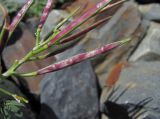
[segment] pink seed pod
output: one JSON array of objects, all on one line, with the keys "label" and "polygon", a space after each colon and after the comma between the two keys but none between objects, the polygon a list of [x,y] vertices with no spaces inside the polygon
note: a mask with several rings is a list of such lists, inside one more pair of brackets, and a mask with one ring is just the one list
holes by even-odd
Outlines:
[{"label": "pink seed pod", "polygon": [[45,74],[48,73],[56,71],[72,65],[76,64],[85,60],[93,57],[104,53],[107,52],[108,52],[115,48],[124,44],[125,43],[130,41],[128,38],[127,40],[123,40],[118,42],[113,42],[115,43],[108,44],[104,46],[102,46],[102,47],[86,53],[82,53],[69,58],[59,62],[52,65],[50,65],[44,68],[37,71],[37,75]]},{"label": "pink seed pod", "polygon": [[23,6],[21,9],[14,18],[9,27],[9,31],[12,32],[14,31],[18,24],[20,22],[27,11],[32,4],[33,2],[33,0],[28,0]]},{"label": "pink seed pod", "polygon": [[52,1],[54,0],[48,0],[48,1],[45,7],[41,17],[40,20],[38,27],[38,30],[41,30],[50,12],[52,8],[54,2]]}]

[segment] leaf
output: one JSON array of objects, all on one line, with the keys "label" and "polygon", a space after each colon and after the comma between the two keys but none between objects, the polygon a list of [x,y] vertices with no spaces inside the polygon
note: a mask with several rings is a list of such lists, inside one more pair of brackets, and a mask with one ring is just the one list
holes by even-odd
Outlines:
[{"label": "leaf", "polygon": [[24,105],[20,103],[16,102],[18,101],[12,100],[6,100],[6,102],[4,102],[2,107],[0,108],[0,112],[4,118],[5,119],[11,119],[12,117],[10,116],[15,115],[16,117],[20,117],[19,118],[23,116],[23,113],[21,111],[21,107],[24,107]]}]

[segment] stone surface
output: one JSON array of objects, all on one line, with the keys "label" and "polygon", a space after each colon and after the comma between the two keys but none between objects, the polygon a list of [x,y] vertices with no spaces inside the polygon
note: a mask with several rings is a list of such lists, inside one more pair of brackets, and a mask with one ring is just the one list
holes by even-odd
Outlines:
[{"label": "stone surface", "polygon": [[132,61],[143,60],[147,61],[151,61],[160,60],[160,25],[155,23],[151,23],[150,27],[145,37],[136,50],[130,58],[129,60]]},{"label": "stone surface", "polygon": [[132,36],[128,37],[132,39],[133,40],[129,43],[116,49],[109,53],[108,54],[107,58],[106,56],[104,62],[96,66],[96,72],[99,78],[99,82],[101,87],[104,88],[102,87],[106,86],[106,80],[111,71],[113,67],[122,61],[122,62],[128,60],[128,59],[132,53],[136,48],[139,43],[142,40],[146,33],[149,25],[149,22],[145,20],[142,20],[140,25],[139,26],[132,35]]},{"label": "stone surface", "polygon": [[139,5],[139,9],[145,19],[157,21],[160,21],[160,17],[159,13],[160,9],[160,4],[150,4],[146,5]]},{"label": "stone surface", "polygon": [[[41,87],[41,98],[42,108],[40,117],[43,119],[43,118],[48,119],[55,117],[55,119],[98,119],[99,111],[97,84],[96,77],[93,70],[90,62],[89,61],[85,61],[80,63],[64,69],[47,75],[42,82]],[[84,51],[78,46],[65,52],[58,56],[58,59],[62,60],[63,59],[71,56]],[[47,117],[48,113],[46,112],[47,108],[48,110],[50,109],[52,113],[53,114],[49,114],[54,116]]]},{"label": "stone surface", "polygon": [[35,35],[39,22],[39,18],[35,17],[27,19],[26,23],[29,30]]},{"label": "stone surface", "polygon": [[[109,58],[107,57],[108,53],[97,57],[92,59],[92,62],[95,69],[98,77],[100,81],[101,87],[105,86],[104,85],[104,81],[106,80],[108,71],[109,71],[109,68],[117,62],[117,60],[121,59],[127,51],[131,48],[127,46],[131,46],[135,46],[140,39],[140,37],[142,37],[146,30],[146,24],[141,21],[141,17],[138,11],[137,5],[132,2],[127,2],[123,4],[119,9],[113,16],[108,23],[103,24],[102,26],[98,28],[93,30],[89,33],[87,35],[82,41],[81,43],[82,43],[87,51],[89,51],[101,46],[105,44],[120,40],[123,38],[128,37],[132,37],[132,35],[135,42],[136,40],[136,43],[134,43],[131,45],[126,46],[128,47],[123,47],[123,51],[122,49],[116,50],[116,52],[110,52],[114,55],[111,56],[110,54]],[[133,23],[133,18],[136,21],[134,22]]]},{"label": "stone surface", "polygon": [[[159,93],[160,89],[159,84],[160,86],[160,62],[138,62],[136,63],[130,64],[130,67],[127,68],[122,71],[120,78],[117,83],[117,87],[120,87],[113,93],[112,97],[112,101],[115,101],[116,99],[116,103],[119,104],[123,105],[129,109],[131,110],[131,107],[133,110],[129,112],[133,114],[134,114],[135,117],[134,111],[139,111],[137,113],[141,111],[137,109],[142,107],[141,112],[142,110],[147,111],[141,114],[139,119],[159,119],[160,117],[160,97]],[[138,108],[133,108],[136,106]]]},{"label": "stone surface", "polygon": [[43,29],[42,27],[41,37],[44,38],[48,33],[52,31],[55,26],[62,20],[67,17],[68,17],[69,14],[65,11],[63,10],[55,10],[55,9],[51,11],[45,23]]},{"label": "stone surface", "polygon": [[[20,59],[26,55],[34,46],[35,42],[35,40],[32,33],[29,31],[25,24],[21,24],[19,29],[18,27],[17,31],[13,34],[13,36],[10,41],[9,45],[4,49],[3,56],[3,60],[7,69],[13,64],[15,60]],[[45,60],[36,62],[30,62],[25,64],[17,70],[20,72],[30,72],[36,70],[37,70],[46,66],[54,62],[54,58],[50,58]],[[31,92],[39,94],[39,84],[43,77],[44,76],[39,76],[37,77],[25,78],[25,80],[28,84],[29,88]]]},{"label": "stone surface", "polygon": [[[130,7],[124,13],[124,18],[122,14],[119,19],[115,20],[117,21],[115,26],[111,27],[110,31],[105,31],[105,29],[103,29],[103,32],[107,34],[107,32],[114,35],[115,38],[116,36],[116,40],[121,40],[127,34],[128,34],[127,36],[132,39],[132,41],[131,43],[124,46],[116,49],[114,50],[110,53],[105,54],[95,58],[92,60],[95,67],[96,72],[98,76],[101,87],[104,87],[105,83],[104,83],[107,78],[107,75],[112,67],[121,60],[128,60],[128,59],[137,46],[137,44],[139,44],[145,35],[147,31],[148,27],[150,23],[146,20],[139,20],[141,19],[136,7],[132,9],[133,6],[132,5],[134,4],[130,3],[131,4],[132,7]],[[87,46],[85,41],[84,45],[85,44],[87,49],[90,50],[94,48],[100,44],[100,46],[107,43],[109,35],[105,37],[107,38],[106,39],[102,37],[103,38],[99,39],[95,42],[91,39],[89,39],[90,45],[88,42]],[[97,38],[99,35],[100,34],[96,33],[100,31],[96,30],[95,31],[91,32],[90,36],[86,36],[89,37],[91,36]],[[113,29],[114,30],[118,32],[122,32],[121,36],[116,33],[112,33]],[[117,16],[119,16],[119,11],[123,9],[121,7],[118,12],[114,15]],[[115,19],[110,19],[112,20],[108,23],[104,25],[102,26],[106,26],[107,29],[107,25],[108,24]],[[138,22],[138,23],[133,22],[132,19],[136,19]],[[131,17],[134,13],[135,14],[135,18]],[[103,44],[101,44],[101,40],[104,39]],[[126,3],[128,4],[123,6],[123,7],[128,5],[129,3]],[[125,21],[127,23],[122,23]],[[122,24],[126,24],[126,26],[124,25]],[[105,27],[101,27],[104,28],[105,28]],[[117,18],[116,16],[115,18]],[[131,32],[132,30],[132,34]],[[95,32],[95,34],[93,33]],[[107,58],[106,56],[107,54]],[[136,26],[138,27],[135,27]]]}]

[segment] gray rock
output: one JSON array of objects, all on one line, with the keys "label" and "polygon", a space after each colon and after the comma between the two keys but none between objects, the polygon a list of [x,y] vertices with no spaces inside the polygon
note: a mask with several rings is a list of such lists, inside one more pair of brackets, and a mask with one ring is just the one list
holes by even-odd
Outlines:
[{"label": "gray rock", "polygon": [[[98,117],[99,110],[98,97],[97,86],[96,77],[93,70],[90,62],[89,61],[85,61],[80,63],[64,69],[47,75],[41,84],[41,98],[42,108],[40,117],[42,118],[49,119],[55,117],[53,118],[60,119],[97,119]],[[81,47],[75,47],[75,48],[68,50],[60,55],[59,54],[58,59],[64,59],[71,56],[84,51]],[[47,117],[48,113],[44,111],[48,110],[46,109],[51,110],[52,114],[51,113],[49,114],[53,116]]]},{"label": "gray rock", "polygon": [[55,26],[62,20],[67,17],[68,17],[69,14],[65,11],[63,10],[52,10],[49,15],[45,23],[43,29],[42,27],[41,37],[44,38],[48,33],[52,31]]},{"label": "gray rock", "polygon": [[132,61],[142,60],[147,61],[151,61],[160,60],[160,25],[155,23],[151,23],[150,27],[147,33],[147,34],[143,40],[140,44],[139,46],[130,58],[129,60]]},{"label": "gray rock", "polygon": [[130,38],[132,39],[132,43],[131,41],[130,43],[116,49],[109,53],[109,56],[105,58],[104,62],[97,66],[96,68],[96,72],[98,76],[100,85],[102,88],[107,84],[105,83],[108,76],[108,75],[114,66],[121,61],[124,62],[122,61],[128,60],[128,59],[135,50],[137,47],[137,46],[141,41],[145,35],[148,29],[150,22],[145,20],[142,20],[141,23],[134,33],[134,34],[129,37]]},{"label": "gray rock", "polygon": [[35,35],[39,22],[39,18],[35,17],[27,19],[26,23],[27,25],[27,26],[31,32]]},{"label": "gray rock", "polygon": [[139,9],[142,14],[142,15],[145,19],[157,21],[160,21],[160,13],[159,15],[160,8],[160,4],[150,4],[146,5],[139,5]]},{"label": "gray rock", "polygon": [[[92,59],[93,65],[95,68],[95,70],[99,79],[98,81],[100,82],[101,87],[104,87],[105,83],[104,83],[107,77],[107,74],[116,62],[120,62],[119,61],[126,53],[127,52],[132,52],[132,51],[137,45],[138,43],[144,35],[147,30],[148,26],[148,22],[147,24],[146,21],[141,20],[141,17],[136,4],[132,2],[127,2],[121,6],[113,16],[108,23],[103,23],[105,24],[101,27],[93,30],[89,33],[88,33],[86,37],[82,42],[86,50],[89,51],[101,46],[102,46],[105,44],[120,40],[121,40],[126,37],[129,37],[133,39],[133,41],[132,45],[127,44],[129,45],[126,48],[125,45],[122,49],[114,50],[116,52],[110,52],[114,55],[110,55],[108,59],[108,57],[106,57],[109,53],[102,55]],[[134,18],[134,23],[133,21]]]},{"label": "gray rock", "polygon": [[[159,93],[160,89],[159,84],[160,86],[160,62],[139,62],[137,63],[131,64],[131,66],[123,70],[121,74],[120,78],[117,83],[117,86],[119,86],[118,90],[116,90],[112,96],[112,100],[115,100],[117,97],[116,103],[123,105],[128,106],[128,110],[131,110],[131,108],[134,110],[130,111],[130,114],[134,114],[132,116],[136,116],[137,115],[133,112],[139,109],[138,108],[142,108],[141,111],[145,111],[147,111],[141,114],[139,119],[159,119],[160,117],[160,95]],[[136,105],[137,107],[137,108],[133,109]],[[140,110],[137,112],[138,114],[140,111]],[[125,88],[127,87],[129,87],[130,88]]]}]

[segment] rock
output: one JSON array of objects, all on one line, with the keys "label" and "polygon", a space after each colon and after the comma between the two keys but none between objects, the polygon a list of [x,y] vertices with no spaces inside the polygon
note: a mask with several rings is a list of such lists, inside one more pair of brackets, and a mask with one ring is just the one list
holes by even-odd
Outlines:
[{"label": "rock", "polygon": [[[27,105],[26,105],[23,107],[19,107],[19,111],[15,113],[13,112],[9,112],[9,110],[7,110],[9,114],[10,115],[5,117],[9,118],[11,116],[12,119],[36,119],[35,114],[32,112],[30,107],[28,103]],[[16,94],[20,96],[24,97],[24,96],[18,87],[12,82],[8,80],[0,80],[0,86],[1,88],[6,90],[14,94]],[[0,98],[1,96],[0,100],[1,104],[4,100],[4,102],[11,100],[15,100],[9,96],[7,96],[7,95],[0,92]],[[0,110],[1,115],[0,113],[0,118],[3,119],[1,111]],[[21,115],[19,118],[18,115]],[[0,107],[1,109],[2,107],[2,106]]]},{"label": "rock", "polygon": [[117,85],[115,91],[112,92],[112,97],[111,95],[110,100],[122,106],[122,105],[126,108],[127,108],[130,115],[131,116],[133,117],[137,115],[141,112],[141,115],[138,116],[142,117],[137,119],[159,119],[160,117],[160,97],[159,93],[160,89],[159,84],[160,86],[160,62],[138,62],[136,63],[130,64],[130,67],[128,67],[122,71],[120,78],[117,83]]},{"label": "rock", "polygon": [[41,37],[44,38],[48,33],[52,31],[55,26],[62,20],[67,17],[68,17],[69,14],[65,11],[63,10],[52,10],[49,15],[45,23],[43,29],[42,27]]},{"label": "rock", "polygon": [[146,36],[145,37],[136,50],[130,58],[129,60],[132,61],[136,61],[140,60],[147,61],[151,61],[160,60],[160,34],[159,36],[160,32],[160,25],[155,23],[151,23],[151,24]]},{"label": "rock", "polygon": [[139,5],[139,9],[142,14],[142,16],[146,19],[156,21],[160,21],[160,17],[159,13],[160,9],[160,4],[151,4],[147,5]]},{"label": "rock", "polygon": [[[5,65],[7,69],[13,64],[15,60],[23,58],[34,46],[35,42],[35,38],[34,38],[32,33],[30,32],[25,24],[21,24],[19,28],[17,30],[13,35],[13,36],[9,42],[9,45],[4,49],[3,54],[3,60]],[[36,62],[29,62],[25,64],[17,70],[19,71],[17,72],[30,72],[36,70],[37,70],[46,66],[52,63],[56,59],[52,58],[50,58],[45,60]],[[40,81],[42,80],[43,76],[40,76],[36,77],[24,78],[25,80],[23,81],[26,81],[31,92],[34,93],[39,94],[40,91],[39,88]]]},{"label": "rock", "polygon": [[28,28],[33,34],[36,33],[37,27],[38,27],[39,19],[40,18],[35,17],[27,19],[26,23]]},{"label": "rock", "polygon": [[[90,62],[88,60],[61,70],[47,75],[44,79],[41,84],[41,100],[42,108],[40,117],[43,119],[43,118],[48,119],[53,118],[56,114],[57,119],[98,119],[99,113],[99,108],[97,86],[96,76],[95,75]],[[77,46],[72,49],[68,50],[60,55],[58,55],[58,59],[61,60],[74,55],[76,54],[85,51],[79,46],[77,48]],[[47,114],[46,110],[51,110],[52,114],[49,114],[54,116],[47,117],[48,113]]]},{"label": "rock", "polygon": [[146,33],[149,25],[149,22],[145,20],[142,20],[141,24],[140,25],[135,31],[129,38],[133,39],[132,40],[131,42],[112,51],[113,52],[108,53],[107,58],[106,56],[104,62],[96,66],[96,72],[99,78],[99,82],[102,89],[105,85],[106,87],[106,80],[111,71],[114,66],[121,62],[127,61],[130,56],[136,48],[139,43],[142,40]]},{"label": "rock", "polygon": [[[85,47],[86,50],[89,51],[108,43],[116,41],[121,40],[126,37],[128,37],[132,39],[132,40],[131,44],[128,44],[120,48],[114,50],[113,52],[102,55],[101,55],[98,57],[92,59],[92,62],[99,80],[99,82],[102,88],[104,87],[105,83],[104,83],[107,77],[107,75],[111,68],[118,62],[125,57],[126,60],[130,56],[131,52],[133,52],[137,46],[137,45],[141,40],[146,32],[148,28],[148,21],[141,19],[140,13],[138,11],[137,5],[131,2],[126,2],[113,16],[113,18],[107,23],[106,23],[99,28],[95,29],[88,34],[87,35],[85,39],[82,42]],[[133,18],[135,21],[137,22],[133,22]]]}]

